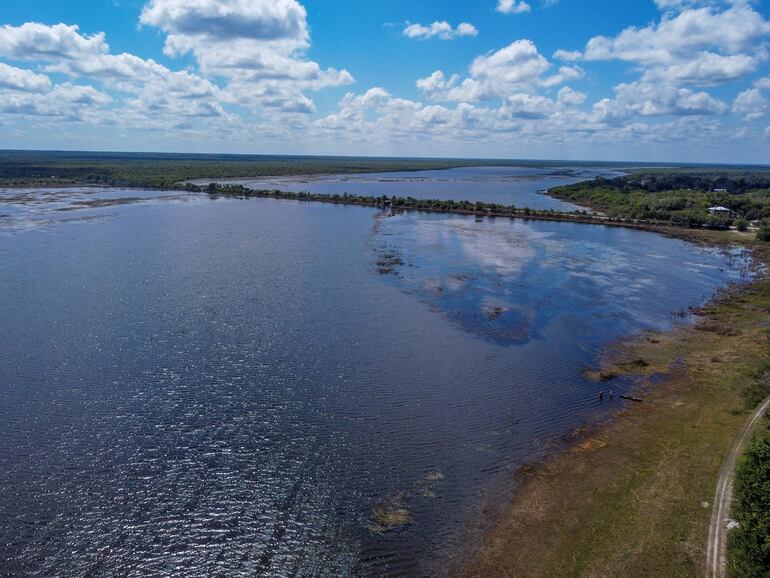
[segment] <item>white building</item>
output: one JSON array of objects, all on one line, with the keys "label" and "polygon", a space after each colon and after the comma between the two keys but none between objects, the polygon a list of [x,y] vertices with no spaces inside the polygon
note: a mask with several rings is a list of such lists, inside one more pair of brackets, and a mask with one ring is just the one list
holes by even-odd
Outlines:
[{"label": "white building", "polygon": [[708,208],[709,213],[713,215],[719,215],[728,216],[731,214],[731,210],[722,206],[714,206]]}]

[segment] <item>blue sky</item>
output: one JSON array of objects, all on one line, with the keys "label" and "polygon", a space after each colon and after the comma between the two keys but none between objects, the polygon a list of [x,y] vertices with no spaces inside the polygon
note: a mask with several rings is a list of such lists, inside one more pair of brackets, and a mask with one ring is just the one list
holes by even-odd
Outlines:
[{"label": "blue sky", "polygon": [[0,3],[0,147],[295,154],[330,154],[735,162],[767,162],[770,143],[770,71],[768,51],[770,11],[763,2],[746,0],[478,0],[469,4],[433,1],[346,2],[325,0],[38,0]]}]

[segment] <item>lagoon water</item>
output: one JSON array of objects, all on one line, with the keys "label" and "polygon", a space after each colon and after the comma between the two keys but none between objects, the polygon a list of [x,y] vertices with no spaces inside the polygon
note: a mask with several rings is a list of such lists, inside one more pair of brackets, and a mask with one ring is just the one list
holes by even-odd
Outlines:
[{"label": "lagoon water", "polygon": [[[547,209],[569,211],[581,208],[573,204],[549,196],[544,192],[551,188],[575,183],[600,176],[611,178],[624,174],[616,170],[594,167],[529,167],[483,166],[479,167],[462,167],[445,170],[336,175],[320,175],[301,177],[283,177],[252,179],[226,179],[218,182],[241,184],[255,189],[295,192],[310,192],[316,194],[348,194],[371,196],[397,196],[430,199],[496,203],[541,210]],[[207,180],[202,179],[193,182],[206,185]]]},{"label": "lagoon water", "polygon": [[597,388],[581,374],[608,342],[644,329],[669,327],[673,313],[703,302],[721,286],[746,277],[744,256],[717,252],[644,232],[584,225],[413,213],[392,215],[377,209],[262,199],[237,200],[129,191],[80,190],[0,191],[0,573],[22,575],[183,576],[439,576],[474,534],[522,464],[543,455],[578,426],[607,417],[619,402],[597,404]]}]

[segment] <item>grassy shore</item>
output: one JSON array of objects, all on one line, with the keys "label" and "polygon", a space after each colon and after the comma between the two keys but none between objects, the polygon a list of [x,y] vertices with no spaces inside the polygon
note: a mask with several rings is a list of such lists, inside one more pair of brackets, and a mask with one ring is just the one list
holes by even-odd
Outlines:
[{"label": "grassy shore", "polygon": [[[503,515],[464,574],[476,577],[515,576],[704,576],[705,554],[712,498],[720,465],[748,411],[766,393],[757,382],[757,375],[770,361],[770,281],[761,278],[750,285],[718,299],[705,309],[696,324],[665,333],[644,335],[617,346],[607,354],[600,372],[607,375],[636,373],[643,378],[663,373],[667,377],[661,382],[639,386],[645,402],[630,404],[606,425],[582,432],[577,444],[553,458],[521,472],[522,482]],[[686,234],[693,240],[704,242],[727,242],[753,246],[757,260],[770,263],[768,247],[753,243],[744,236],[722,232],[674,230],[671,234]]]}]

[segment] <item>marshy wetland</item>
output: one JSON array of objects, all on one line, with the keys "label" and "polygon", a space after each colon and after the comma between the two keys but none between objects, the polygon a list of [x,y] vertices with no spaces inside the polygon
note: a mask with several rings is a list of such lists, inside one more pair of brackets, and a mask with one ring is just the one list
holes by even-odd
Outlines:
[{"label": "marshy wetland", "polygon": [[[458,545],[477,539],[490,512],[502,503],[519,468],[562,447],[577,427],[604,421],[623,406],[621,400],[598,402],[601,385],[587,375],[608,343],[643,331],[668,329],[725,286],[752,278],[746,252],[711,248],[642,231],[593,225],[416,212],[259,198],[240,200],[194,193],[82,188],[0,189],[0,381],[0,402],[8,417],[0,425],[0,492],[8,498],[0,523],[4,567],[17,574],[56,575],[143,573],[381,576],[438,574],[458,564]],[[561,175],[515,174],[486,168],[472,178],[424,174],[394,176],[389,186],[421,188],[460,200],[461,190],[535,208],[528,199],[562,203],[538,193]],[[366,191],[384,181],[380,175],[355,181]],[[633,388],[634,381],[620,377],[611,384],[619,393]]]}]

